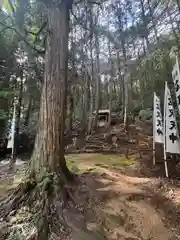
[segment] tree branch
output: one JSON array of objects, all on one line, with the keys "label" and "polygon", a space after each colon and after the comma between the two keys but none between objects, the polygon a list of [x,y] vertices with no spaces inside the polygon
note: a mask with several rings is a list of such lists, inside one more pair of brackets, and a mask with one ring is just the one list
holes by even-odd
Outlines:
[{"label": "tree branch", "polygon": [[8,0],[8,2],[13,13],[14,14],[15,14],[15,10],[13,5],[11,1],[12,0]]},{"label": "tree branch", "polygon": [[44,54],[45,52],[45,50],[41,50],[36,48],[34,44],[33,44],[28,41],[27,41],[26,37],[21,34],[17,29],[11,26],[7,26],[1,22],[0,21],[0,26],[1,24],[4,28],[13,30],[25,43],[35,51],[40,54]]},{"label": "tree branch", "polygon": [[47,25],[47,21],[45,21],[42,25],[38,32],[36,33],[37,37],[43,30]]},{"label": "tree branch", "polygon": [[37,42],[37,38],[47,25],[48,22],[46,20],[42,25],[38,32],[36,34],[36,38],[34,42],[35,44]]},{"label": "tree branch", "polygon": [[72,9],[71,12],[75,19],[78,24],[79,25],[83,27],[84,29],[89,31],[93,31],[93,33],[98,34],[96,33],[100,33],[107,37],[116,47],[116,48],[120,49],[121,47],[121,45],[115,38],[110,31],[109,31],[101,26],[97,25],[96,26],[92,26],[92,29],[88,28],[85,24],[84,25],[80,18],[77,18]]},{"label": "tree branch", "polygon": [[36,36],[34,43],[34,45],[37,41],[37,38],[39,35],[44,29],[47,25],[47,21],[45,21],[42,25],[40,29],[39,28],[38,32],[34,33],[36,32],[29,31],[25,29],[25,32],[32,35]]}]

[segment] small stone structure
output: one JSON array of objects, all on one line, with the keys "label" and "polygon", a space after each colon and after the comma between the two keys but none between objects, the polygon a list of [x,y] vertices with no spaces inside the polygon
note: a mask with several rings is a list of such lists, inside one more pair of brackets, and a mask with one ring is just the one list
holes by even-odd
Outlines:
[{"label": "small stone structure", "polygon": [[[98,115],[98,121],[97,123],[98,127],[105,127],[109,125],[110,125],[111,121],[111,113],[109,109],[105,109],[103,110],[99,110]],[[95,115],[96,113],[97,112],[92,113]]]}]

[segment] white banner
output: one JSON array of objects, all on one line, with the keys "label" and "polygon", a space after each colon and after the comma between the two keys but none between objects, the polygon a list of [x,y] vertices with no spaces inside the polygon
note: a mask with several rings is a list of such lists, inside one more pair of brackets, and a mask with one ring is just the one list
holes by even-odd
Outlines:
[{"label": "white banner", "polygon": [[180,114],[180,75],[179,64],[177,56],[176,59],[176,63],[173,68],[172,75],[173,80],[175,88],[176,96],[177,103],[179,112]]},{"label": "white banner", "polygon": [[16,105],[14,100],[14,107],[13,116],[11,124],[11,128],[10,132],[9,137],[7,148],[12,148],[12,153],[14,150],[14,140],[15,134],[16,120]]},{"label": "white banner", "polygon": [[179,154],[180,152],[180,143],[179,136],[178,132],[176,119],[174,109],[172,102],[171,94],[166,82],[165,88],[164,111],[164,118],[165,142],[165,150],[166,152]]},{"label": "white banner", "polygon": [[159,96],[158,98],[155,92],[154,95],[154,100],[153,117],[153,139],[154,137],[153,141],[157,143],[163,143],[164,139],[163,138],[163,129],[162,116],[160,106],[160,101]]}]

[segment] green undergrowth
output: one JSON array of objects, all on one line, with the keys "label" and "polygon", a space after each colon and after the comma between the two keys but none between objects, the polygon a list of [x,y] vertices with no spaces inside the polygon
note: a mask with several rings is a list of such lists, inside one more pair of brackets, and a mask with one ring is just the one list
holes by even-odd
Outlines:
[{"label": "green undergrowth", "polygon": [[[68,168],[74,173],[81,173],[87,171],[92,172],[96,171],[98,167],[104,168],[112,170],[114,169],[116,170],[124,168],[132,165],[136,163],[136,159],[132,157],[128,159],[127,159],[123,156],[112,154],[77,154],[67,155],[66,158]],[[15,172],[17,173],[16,174],[9,176],[6,177],[0,181],[0,199],[7,195],[8,193],[17,187],[19,183],[23,182],[26,176],[25,170],[26,168],[24,167]]]},{"label": "green undergrowth", "polygon": [[77,165],[77,162],[73,161],[75,160],[70,159],[66,159],[68,169],[73,172],[76,173],[80,173],[80,170]]},{"label": "green undergrowth", "polygon": [[[87,166],[87,169],[92,171],[95,170],[96,167],[101,167],[111,169],[122,169],[122,168],[130,166],[136,163],[136,159],[133,157],[127,158],[123,156],[112,154],[113,155],[107,154],[92,154],[86,155],[80,154],[78,155],[68,155],[66,158],[68,168],[74,172],[79,173],[82,171],[81,168],[82,165]],[[89,164],[89,168],[88,166]]]}]

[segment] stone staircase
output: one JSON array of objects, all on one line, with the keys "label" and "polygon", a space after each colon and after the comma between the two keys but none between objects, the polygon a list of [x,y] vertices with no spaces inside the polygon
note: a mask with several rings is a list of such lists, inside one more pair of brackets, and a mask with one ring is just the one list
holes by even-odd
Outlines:
[{"label": "stone staircase", "polygon": [[94,134],[86,137],[85,145],[84,150],[87,152],[117,152],[119,153],[126,152],[129,147],[130,144],[134,145],[133,141],[130,139],[129,138],[125,132],[123,132],[119,131],[119,132],[104,133]]},{"label": "stone staircase", "polygon": [[84,150],[87,152],[96,152],[109,151],[110,149],[110,147],[107,141],[106,137],[104,133],[98,133],[100,134],[91,135],[86,137],[85,145]]},{"label": "stone staircase", "polygon": [[67,152],[71,151],[76,152],[91,152],[89,153],[96,152],[103,152],[108,153],[112,152],[120,154],[126,154],[124,155],[133,154],[139,152],[141,155],[141,152],[146,154],[146,152],[152,151],[152,139],[147,139],[150,137],[145,134],[144,133],[143,129],[136,126],[131,126],[129,130],[129,133],[126,133],[123,129],[123,127],[119,126],[121,127],[114,127],[111,129],[105,131],[107,132],[94,132],[90,135],[81,138],[77,137],[77,141],[76,142],[71,148],[67,149]]}]

